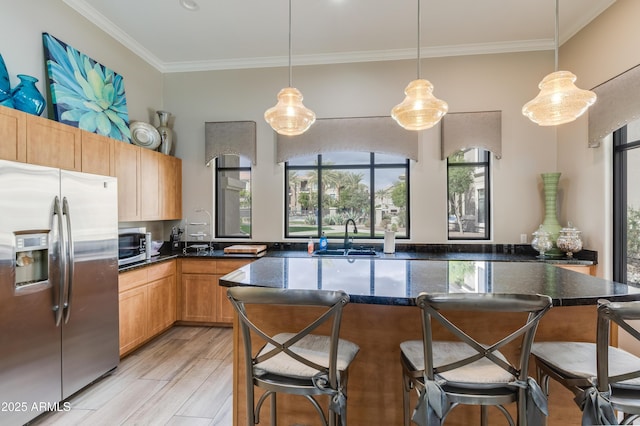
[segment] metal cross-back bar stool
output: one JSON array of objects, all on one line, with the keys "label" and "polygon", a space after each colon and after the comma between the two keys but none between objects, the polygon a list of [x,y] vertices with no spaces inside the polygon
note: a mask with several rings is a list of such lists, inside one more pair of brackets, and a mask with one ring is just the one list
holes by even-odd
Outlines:
[{"label": "metal cross-back bar stool", "polygon": [[[546,412],[546,399],[534,379],[528,376],[530,350],[539,321],[552,305],[551,297],[541,295],[484,293],[480,294],[431,294],[421,293],[415,300],[422,313],[423,339],[401,342],[401,363],[403,371],[403,394],[404,424],[408,426],[410,422],[410,393],[412,388],[419,391],[419,399],[411,419],[420,425],[440,425],[455,406],[462,405],[481,405],[481,422],[484,426],[488,421],[487,406],[496,406],[506,417],[510,425],[514,425],[514,421],[504,405],[515,402],[518,406],[517,421],[519,425],[527,425],[527,416],[540,422]],[[480,312],[510,312],[526,314],[522,322],[514,325],[511,330],[495,337],[494,343],[480,342],[451,320],[450,311]],[[521,349],[517,361],[511,361],[499,350],[511,342],[518,342]],[[432,327],[437,321],[455,338],[450,341],[434,340]]]},{"label": "metal cross-back bar stool", "polygon": [[[271,425],[276,426],[276,393],[302,395],[309,400],[320,417],[323,425],[346,424],[346,390],[349,366],[360,349],[355,343],[339,338],[343,307],[349,302],[349,295],[342,291],[263,288],[259,287],[230,287],[226,293],[238,315],[238,324],[243,340],[246,377],[247,412],[247,425],[259,424],[262,404],[270,397]],[[279,330],[275,332],[265,331],[259,323],[253,322],[249,305],[293,306],[325,307],[317,318],[300,330]],[[329,408],[326,414],[316,399],[318,395],[329,395]],[[320,326],[325,323],[330,325],[330,335],[311,334]],[[266,390],[255,403],[254,398],[254,386]]]},{"label": "metal cross-back bar stool", "polygon": [[538,342],[533,345],[532,356],[535,362],[540,384],[548,395],[549,378],[557,381],[576,395],[575,401],[583,412],[582,424],[618,424],[614,409],[624,414],[622,424],[629,424],[640,417],[640,358],[619,348],[610,346],[610,329],[612,321],[640,342],[640,333],[627,322],[640,319],[640,301],[626,302],[612,302],[602,299],[598,303],[598,313],[596,337],[596,343],[580,342]]}]

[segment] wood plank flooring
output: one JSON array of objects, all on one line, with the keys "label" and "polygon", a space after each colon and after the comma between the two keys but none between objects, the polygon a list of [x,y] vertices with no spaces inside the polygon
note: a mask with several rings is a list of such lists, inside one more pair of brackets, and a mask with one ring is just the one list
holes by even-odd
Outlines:
[{"label": "wood plank flooring", "polygon": [[67,412],[51,412],[38,417],[32,424],[40,426],[47,425],[65,426],[74,425],[113,425],[232,426],[232,328],[176,326],[123,359],[113,374],[90,386],[69,399],[71,410]]}]

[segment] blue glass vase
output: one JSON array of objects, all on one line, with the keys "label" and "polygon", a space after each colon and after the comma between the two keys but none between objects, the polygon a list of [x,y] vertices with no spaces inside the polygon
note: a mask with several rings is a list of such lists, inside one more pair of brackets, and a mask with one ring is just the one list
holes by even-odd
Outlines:
[{"label": "blue glass vase", "polygon": [[3,58],[0,53],[0,105],[5,106],[12,108],[14,107],[13,102],[11,98],[11,94],[10,83],[8,72]]},{"label": "blue glass vase", "polygon": [[35,85],[38,80],[36,77],[20,74],[16,77],[20,78],[20,83],[12,91],[12,98],[15,108],[21,111],[29,113],[37,116],[41,115],[45,108],[46,103],[44,98]]}]

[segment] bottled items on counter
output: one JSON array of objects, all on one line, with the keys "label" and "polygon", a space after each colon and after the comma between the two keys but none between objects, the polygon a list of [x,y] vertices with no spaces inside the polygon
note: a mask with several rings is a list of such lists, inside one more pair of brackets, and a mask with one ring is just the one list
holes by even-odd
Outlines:
[{"label": "bottled items on counter", "polygon": [[532,232],[533,238],[531,244],[531,246],[541,254],[537,257],[544,258],[545,256],[545,252],[546,252],[553,248],[553,242],[551,238],[551,234],[544,229],[542,224],[536,232]]},{"label": "bottled items on counter", "polygon": [[307,245],[307,250],[310,255],[313,253],[314,249],[314,243],[312,239],[312,237],[309,237]]},{"label": "bottled items on counter", "polygon": [[328,241],[326,236],[324,232],[323,231],[320,239],[319,242],[319,250],[322,251],[326,251],[328,246]]},{"label": "bottled items on counter", "polygon": [[574,253],[581,251],[583,243],[580,235],[581,231],[574,227],[570,221],[567,226],[563,228],[559,231],[559,235],[556,242],[557,247],[564,252],[565,252],[568,258],[572,258]]}]

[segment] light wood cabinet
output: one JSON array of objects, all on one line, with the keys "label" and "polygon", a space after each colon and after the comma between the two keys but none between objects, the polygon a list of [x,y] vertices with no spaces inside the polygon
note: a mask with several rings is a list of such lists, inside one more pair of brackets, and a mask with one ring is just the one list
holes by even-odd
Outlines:
[{"label": "light wood cabinet", "polygon": [[0,106],[0,159],[15,161],[108,176],[118,177],[118,221],[173,220],[182,219],[182,164],[180,159],[116,140],[71,126],[9,108]]},{"label": "light wood cabinet", "polygon": [[180,159],[171,156],[161,155],[159,165],[159,185],[161,189],[160,194],[160,210],[162,218],[166,220],[182,219],[182,163]]},{"label": "light wood cabinet", "polygon": [[561,268],[578,272],[589,275],[595,276],[596,274],[597,265],[575,265],[561,264],[556,265]]},{"label": "light wood cabinet", "polygon": [[26,118],[27,122],[26,127],[26,162],[28,163],[59,168],[67,170],[81,171],[81,133],[80,129],[51,120],[33,115],[27,113]]},{"label": "light wood cabinet", "polygon": [[118,179],[118,217],[119,221],[131,221],[140,220],[141,216],[140,214],[139,195],[140,189],[139,185],[140,175],[140,147],[123,143],[117,143],[114,147],[114,163],[115,167],[114,174]]},{"label": "light wood cabinet", "polygon": [[0,106],[0,159],[13,161],[26,162],[26,114],[10,108]]},{"label": "light wood cabinet", "polygon": [[176,260],[164,262],[127,272],[119,274],[119,291],[120,355],[125,355],[172,326],[176,319]]},{"label": "light wood cabinet", "polygon": [[114,153],[115,145],[116,141],[108,137],[85,131],[81,131],[81,142],[82,146],[81,153],[81,166],[83,172],[96,174],[106,176],[115,176]]},{"label": "light wood cabinet", "polygon": [[224,275],[251,262],[247,259],[236,259],[232,260],[222,259],[180,259],[179,276],[180,285],[179,300],[179,310],[178,319],[183,322],[210,323],[229,325],[233,322],[233,309],[226,296],[226,287],[219,287],[219,278]]},{"label": "light wood cabinet", "polygon": [[140,173],[139,177],[140,181],[140,219],[149,220],[158,220],[162,218],[160,209],[161,207],[161,194],[165,189],[160,187],[160,164],[163,154],[147,149],[140,148]]},{"label": "light wood cabinet", "polygon": [[182,180],[181,176],[182,170],[180,159],[136,146],[115,142],[114,161],[115,176],[118,177],[119,221],[162,220],[182,219]]}]

